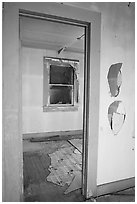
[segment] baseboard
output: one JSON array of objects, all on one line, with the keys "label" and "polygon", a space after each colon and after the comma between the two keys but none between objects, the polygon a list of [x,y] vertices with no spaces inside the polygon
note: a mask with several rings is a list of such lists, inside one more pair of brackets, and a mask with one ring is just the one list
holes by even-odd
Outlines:
[{"label": "baseboard", "polygon": [[47,138],[48,139],[49,137],[49,139],[51,138],[56,140],[57,138],[60,139],[68,139],[68,137],[71,138],[69,137],[80,138],[78,137],[82,138],[83,130],[71,130],[69,131],[61,131],[47,132],[35,133],[31,133],[23,134],[23,140],[32,139],[43,140]]},{"label": "baseboard", "polygon": [[97,186],[97,196],[103,195],[116,192],[119,191],[127,189],[135,186],[135,177],[130,178],[126,179],[125,179],[113,182],[100,185]]}]

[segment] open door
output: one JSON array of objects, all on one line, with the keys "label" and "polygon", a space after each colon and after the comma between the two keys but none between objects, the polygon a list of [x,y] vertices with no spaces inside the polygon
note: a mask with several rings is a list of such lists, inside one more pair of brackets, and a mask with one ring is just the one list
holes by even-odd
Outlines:
[{"label": "open door", "polygon": [[[23,161],[22,150],[22,120],[21,122],[22,115],[21,100],[22,102],[21,93],[22,90],[21,85],[22,73],[19,64],[20,57],[19,52],[20,44],[19,37],[19,16],[22,12],[25,15],[50,20],[81,26],[85,28],[85,45],[84,76],[84,101],[83,124],[83,149],[82,182],[82,192],[86,199],[92,196],[96,196],[97,182],[96,184],[97,172],[97,163],[98,141],[99,107],[99,94],[100,62],[100,22],[101,18],[99,13],[93,12],[78,8],[58,3],[50,3],[44,2],[40,3],[4,3],[3,18],[3,85],[4,83],[3,90],[4,94],[3,99],[3,123],[4,127],[3,140],[3,201],[20,201],[23,194],[23,176],[22,165]],[[9,166],[14,170],[11,177],[11,171],[9,170]]]}]

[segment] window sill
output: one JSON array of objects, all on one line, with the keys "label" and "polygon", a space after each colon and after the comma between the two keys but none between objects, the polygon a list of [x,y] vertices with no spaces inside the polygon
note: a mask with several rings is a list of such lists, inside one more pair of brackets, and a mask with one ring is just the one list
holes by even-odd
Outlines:
[{"label": "window sill", "polygon": [[62,112],[74,111],[78,111],[78,106],[74,106],[60,107],[62,106],[58,107],[46,106],[43,107],[43,112],[57,112],[64,111]]}]

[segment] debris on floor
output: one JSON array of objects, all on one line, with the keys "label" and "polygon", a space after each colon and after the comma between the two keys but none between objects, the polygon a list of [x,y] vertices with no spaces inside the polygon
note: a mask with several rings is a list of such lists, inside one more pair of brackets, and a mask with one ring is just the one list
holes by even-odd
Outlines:
[{"label": "debris on floor", "polygon": [[75,172],[75,176],[73,180],[70,185],[64,193],[65,194],[69,193],[80,188],[81,188],[81,178],[82,174],[81,176],[81,171],[75,171],[74,174]]},{"label": "debris on floor", "polygon": [[72,145],[81,153],[82,153],[82,139],[72,139],[67,141]]},{"label": "debris on floor", "polygon": [[79,152],[76,148],[74,151],[75,154],[81,154],[80,151]]},{"label": "debris on floor", "polygon": [[[81,183],[80,185],[81,177],[81,171],[78,167],[82,167],[82,161],[81,154],[78,154],[78,152],[69,142],[65,141],[54,141],[38,143],[33,143],[29,141],[23,141],[24,145],[23,150],[23,168],[24,178],[23,176],[24,184],[24,202],[135,202],[135,188],[128,189],[117,193],[112,193],[108,195],[100,196],[96,198],[91,198],[87,200],[82,196],[81,191]],[[68,169],[68,165],[71,164],[72,167],[75,162],[75,168],[70,172],[73,177],[69,185],[67,183],[65,186],[57,185],[52,182],[48,182],[47,177],[52,173],[48,169],[50,165],[55,167],[58,162],[59,158],[64,160],[64,167]],[[51,155],[56,152],[56,157]],[[62,156],[58,156],[59,151]],[[51,157],[53,158],[54,162],[53,163]],[[70,160],[69,163],[67,163],[68,160]],[[66,165],[65,166],[65,161],[66,161]],[[64,150],[64,155],[63,153]],[[61,163],[62,165],[62,160]]]},{"label": "debris on floor", "polygon": [[73,147],[65,147],[59,149],[53,153],[49,155],[51,159],[51,164],[48,169],[50,172],[50,173],[47,178],[47,181],[52,182],[55,184],[62,186],[66,185],[64,184],[70,185],[66,191],[64,193],[66,194],[77,189],[81,188],[81,179],[82,161],[82,155],[76,152],[74,152],[75,148]]}]

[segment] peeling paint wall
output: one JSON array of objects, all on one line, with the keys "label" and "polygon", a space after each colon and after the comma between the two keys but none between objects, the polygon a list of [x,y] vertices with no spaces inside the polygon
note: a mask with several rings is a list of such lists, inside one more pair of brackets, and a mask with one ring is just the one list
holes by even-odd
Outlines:
[{"label": "peeling paint wall", "polygon": [[[135,103],[134,99],[135,91],[135,56],[134,44],[135,46],[134,33],[135,27],[134,23],[135,9],[135,4],[131,3],[129,7],[127,2],[94,2],[96,3],[88,2],[82,2],[78,3],[67,3],[75,6],[84,8],[89,10],[101,12],[101,49],[100,92],[100,111],[99,134],[98,161],[97,185],[136,176],[135,175],[135,163],[134,140],[135,135],[134,126],[134,121]],[[110,127],[110,123],[108,119],[108,110],[110,106],[115,100],[118,101],[122,101],[126,112],[126,116],[125,120],[116,137]],[[122,63],[121,71],[122,75],[122,84],[120,86],[120,90],[116,97],[110,94],[110,88],[107,77],[108,75],[109,69],[112,65]],[[116,89],[114,87],[114,94]]]},{"label": "peeling paint wall", "polygon": [[110,66],[107,78],[108,78],[108,82],[110,90],[111,96],[113,97],[117,97],[120,91],[120,89],[122,82],[122,76],[121,69],[122,63],[116,63],[118,64],[114,64]]},{"label": "peeling paint wall", "polygon": [[[127,3],[106,3],[102,9],[102,28],[101,53],[102,51],[101,60],[101,68],[100,91],[100,115],[99,138],[98,165],[98,176],[97,180],[98,184],[110,182],[127,178],[134,177],[135,175],[135,171],[134,167],[135,163],[134,153],[135,153],[132,149],[134,145],[134,142],[132,138],[133,134],[134,124],[134,78],[135,74],[134,55],[134,4],[128,7]],[[114,102],[114,97],[110,97],[109,90],[109,85],[106,77],[108,72],[108,68],[112,65],[117,63],[122,63],[121,71],[122,75],[122,83],[120,88],[119,93],[115,98],[116,101],[122,101],[126,113],[126,117],[124,123],[122,123],[124,119],[122,117],[118,124],[120,129],[115,137],[113,132],[110,128],[108,121],[106,112],[109,108],[110,104]],[[116,118],[116,114],[114,117]]]},{"label": "peeling paint wall", "polygon": [[118,135],[118,134],[120,131],[125,121],[126,115],[126,113],[124,107],[122,103],[122,101],[115,101],[111,104],[110,105],[108,111],[108,118],[110,125],[110,127],[112,131],[115,134],[113,135]]},{"label": "peeling paint wall", "polygon": [[76,59],[80,61],[79,70],[79,84],[80,82],[79,91],[80,95],[79,106],[78,111],[70,111],[64,112],[66,111],[43,112],[43,67],[44,69],[43,61],[43,57],[46,56],[54,57],[58,57],[57,51],[49,50],[38,49],[32,48],[22,47],[22,95],[23,117],[22,115],[23,134],[28,133],[37,133],[46,132],[59,131],[78,130],[82,130],[83,120],[82,122],[83,116],[83,60],[83,54],[72,53],[68,52],[62,52],[59,57],[72,59]]}]

